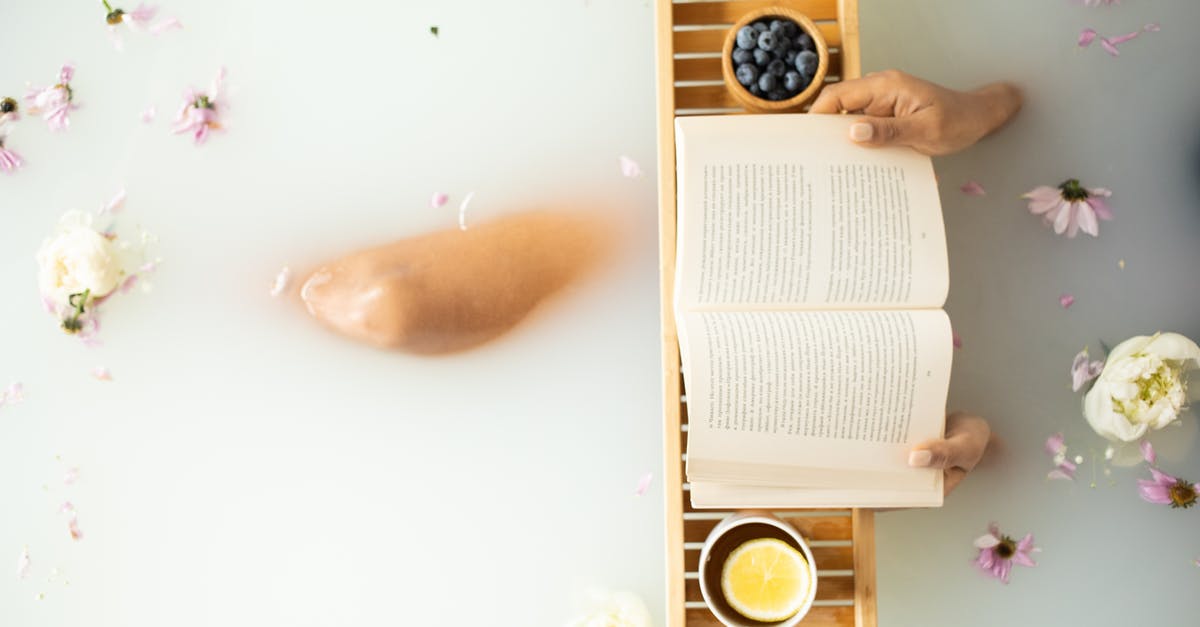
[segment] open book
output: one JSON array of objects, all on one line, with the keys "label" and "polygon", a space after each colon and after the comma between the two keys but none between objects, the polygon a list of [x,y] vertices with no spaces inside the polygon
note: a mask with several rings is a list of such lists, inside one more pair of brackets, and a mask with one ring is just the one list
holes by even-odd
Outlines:
[{"label": "open book", "polygon": [[949,280],[944,226],[931,159],[905,148],[859,148],[847,139],[849,116],[773,115],[677,117],[678,235],[675,310],[687,396],[688,425],[687,472],[693,507],[890,507],[941,506],[942,472],[908,467],[909,448],[923,440],[942,437],[952,355],[952,331],[943,307]]}]

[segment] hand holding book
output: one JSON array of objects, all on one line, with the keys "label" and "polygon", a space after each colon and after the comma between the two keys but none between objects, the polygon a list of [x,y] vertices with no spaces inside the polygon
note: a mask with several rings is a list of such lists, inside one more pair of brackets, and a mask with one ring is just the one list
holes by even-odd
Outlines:
[{"label": "hand holding book", "polygon": [[909,465],[915,467],[942,468],[944,475],[944,494],[949,494],[982,459],[991,437],[991,431],[987,421],[978,416],[962,412],[955,412],[947,416],[945,438],[925,441],[915,447],[909,455]]}]

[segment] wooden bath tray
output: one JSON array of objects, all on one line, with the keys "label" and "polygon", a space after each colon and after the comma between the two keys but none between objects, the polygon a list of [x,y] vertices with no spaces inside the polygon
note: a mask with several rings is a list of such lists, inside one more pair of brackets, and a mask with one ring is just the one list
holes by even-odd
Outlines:
[{"label": "wooden bath tray", "polygon": [[[743,112],[722,83],[720,51],[727,28],[742,15],[756,8],[784,5],[806,14],[816,22],[831,49],[828,82],[860,75],[857,0],[747,0],[724,2],[697,0],[656,0],[658,148],[662,341],[664,388],[664,474],[667,568],[667,627],[717,627],[721,625],[703,603],[696,574],[701,544],[718,521],[733,512],[692,510],[684,481],[683,453],[686,449],[687,411],[672,304],[676,244],[674,116],[698,114],[734,114]],[[871,510],[837,510],[794,510],[777,512],[810,540],[820,577],[816,602],[801,626],[876,627],[874,524]]]}]

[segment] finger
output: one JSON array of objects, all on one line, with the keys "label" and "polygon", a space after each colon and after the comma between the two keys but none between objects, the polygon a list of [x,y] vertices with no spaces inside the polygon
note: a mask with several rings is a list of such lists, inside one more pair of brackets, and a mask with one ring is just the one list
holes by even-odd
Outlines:
[{"label": "finger", "polygon": [[851,125],[850,130],[850,138],[858,144],[877,147],[882,146],[899,145],[908,146],[917,140],[913,122],[910,118],[867,117]]},{"label": "finger", "polygon": [[967,475],[967,471],[960,468],[951,468],[944,471],[944,495],[947,495],[957,487]]},{"label": "finger", "polygon": [[881,95],[882,82],[881,77],[873,76],[830,84],[823,87],[817,99],[810,108],[810,113],[838,113],[844,111],[856,111],[866,109],[877,96]]},{"label": "finger", "polygon": [[917,445],[910,453],[909,461],[910,466],[948,469],[955,467],[960,467],[966,470],[970,470],[974,467],[982,453],[981,446],[962,433],[951,438],[942,440],[930,440]]}]

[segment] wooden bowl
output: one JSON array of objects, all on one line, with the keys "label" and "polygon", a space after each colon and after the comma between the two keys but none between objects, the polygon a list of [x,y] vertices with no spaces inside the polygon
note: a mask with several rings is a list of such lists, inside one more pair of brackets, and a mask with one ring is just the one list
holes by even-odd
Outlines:
[{"label": "wooden bowl", "polygon": [[[730,28],[725,37],[722,49],[722,75],[727,88],[738,103],[748,110],[754,112],[770,113],[799,111],[811,99],[817,94],[823,85],[829,62],[829,53],[827,44],[814,22],[804,14],[790,8],[777,6],[758,9],[747,13]],[[780,18],[794,22],[813,39],[818,57],[818,67],[810,84],[800,93],[786,100],[773,101],[755,96],[737,81],[731,55],[736,44],[737,32],[743,27],[764,18]]]}]

